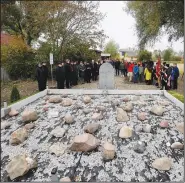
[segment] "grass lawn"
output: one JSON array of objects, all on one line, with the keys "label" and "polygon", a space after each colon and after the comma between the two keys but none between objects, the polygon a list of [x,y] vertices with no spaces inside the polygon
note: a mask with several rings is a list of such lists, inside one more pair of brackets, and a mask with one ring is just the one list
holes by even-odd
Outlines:
[{"label": "grass lawn", "polygon": [[175,91],[168,91],[170,94],[179,100],[183,103],[184,103],[184,96],[183,95],[178,93]]}]

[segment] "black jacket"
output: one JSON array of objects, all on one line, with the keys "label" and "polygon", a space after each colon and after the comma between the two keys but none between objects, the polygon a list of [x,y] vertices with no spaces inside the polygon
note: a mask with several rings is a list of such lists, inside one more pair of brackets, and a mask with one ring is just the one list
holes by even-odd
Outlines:
[{"label": "black jacket", "polygon": [[58,66],[56,69],[55,73],[56,75],[56,80],[57,82],[61,82],[65,80],[65,71],[64,66],[60,67]]},{"label": "black jacket", "polygon": [[47,80],[49,71],[48,70],[47,66],[42,66],[43,74],[45,80]]},{"label": "black jacket", "polygon": [[71,72],[71,68],[70,64],[66,63],[65,66],[65,75],[66,79],[69,79],[70,77]]},{"label": "black jacket", "polygon": [[36,78],[38,82],[43,82],[44,80],[44,73],[42,67],[37,67],[36,70]]}]

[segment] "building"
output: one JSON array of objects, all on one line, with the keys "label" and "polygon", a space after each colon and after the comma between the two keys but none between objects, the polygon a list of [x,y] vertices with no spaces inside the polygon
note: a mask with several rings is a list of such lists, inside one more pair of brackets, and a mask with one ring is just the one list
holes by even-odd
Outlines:
[{"label": "building", "polygon": [[119,50],[120,58],[122,59],[123,58],[128,61],[134,60],[132,61],[137,61],[138,51],[130,48],[126,48],[128,49],[121,49]]}]

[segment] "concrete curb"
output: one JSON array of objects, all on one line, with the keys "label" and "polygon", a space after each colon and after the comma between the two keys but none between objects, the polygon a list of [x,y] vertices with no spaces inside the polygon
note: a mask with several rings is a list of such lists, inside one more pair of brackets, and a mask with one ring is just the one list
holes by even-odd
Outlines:
[{"label": "concrete curb", "polygon": [[164,96],[174,103],[184,111],[184,103],[183,103],[171,95],[171,94],[164,90]]},{"label": "concrete curb", "polygon": [[18,102],[9,106],[6,108],[2,108],[1,111],[1,118],[5,116],[10,112],[11,108],[18,110],[23,107],[33,102],[41,97],[45,97],[43,96],[47,95],[47,90],[45,90],[43,91],[38,93],[25,99]]},{"label": "concrete curb", "polygon": [[47,89],[27,98],[23,100],[11,105],[6,108],[2,108],[1,111],[1,118],[7,115],[11,109],[12,108],[18,110],[27,105],[33,102],[38,99],[47,95],[59,95],[66,94],[85,95],[100,95],[104,94],[113,95],[129,95],[127,94],[136,95],[163,95],[167,98],[174,103],[184,111],[184,104],[170,94],[166,91],[156,90],[105,90],[97,89],[93,90],[85,89]]},{"label": "concrete curb", "polygon": [[106,90],[107,95],[108,94],[111,95],[126,94],[124,95],[133,94],[148,95],[153,94],[160,95],[164,95],[163,91],[159,90],[114,90],[116,89],[112,90],[108,90],[98,89],[92,90],[94,89],[88,90],[90,89],[62,89],[64,90],[56,89],[48,89],[48,95],[54,95],[58,94],[59,95],[65,94],[69,94],[84,95],[82,94],[89,95],[87,94],[92,95],[94,95],[92,94],[97,95],[104,94]]}]

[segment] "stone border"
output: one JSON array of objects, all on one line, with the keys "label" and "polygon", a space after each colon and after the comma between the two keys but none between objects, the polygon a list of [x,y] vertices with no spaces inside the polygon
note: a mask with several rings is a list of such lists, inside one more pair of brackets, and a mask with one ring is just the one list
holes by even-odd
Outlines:
[{"label": "stone border", "polygon": [[105,93],[111,95],[118,95],[120,94],[125,95],[123,94],[127,95],[129,94],[134,95],[132,94],[141,95],[148,95],[153,94],[160,95],[164,95],[164,92],[160,90],[114,90],[116,89],[112,90],[95,89],[62,89],[64,90],[58,89],[48,89],[48,93],[46,94],[50,95],[54,95],[59,94],[57,95],[67,94],[71,94],[84,95],[82,94],[90,95],[94,95],[92,94],[97,95],[103,94]]},{"label": "stone border", "polygon": [[1,111],[1,118],[5,116],[10,112],[11,108],[13,108],[17,110],[18,110],[23,107],[35,101],[41,97],[45,97],[43,96],[47,95],[47,90],[45,90],[29,97],[18,102],[15,102],[17,103],[11,105],[6,108],[2,108]]},{"label": "stone border", "polygon": [[136,95],[152,95],[150,94],[159,95],[163,95],[171,101],[176,105],[182,109],[182,110],[184,114],[184,104],[180,101],[164,90],[112,90],[90,89],[92,90],[86,89],[47,89],[27,98],[9,106],[6,108],[2,108],[1,111],[1,118],[2,118],[8,114],[12,107],[13,108],[17,110],[18,110],[26,105],[27,105],[33,102],[41,97],[43,97],[46,95],[54,95],[58,94],[59,95],[65,94],[69,94],[84,95],[82,94],[89,95],[99,95],[103,94],[114,95],[129,95],[127,94]]},{"label": "stone border", "polygon": [[184,103],[183,103],[174,97],[165,90],[162,92],[164,92],[164,96],[174,103],[184,111]]}]

